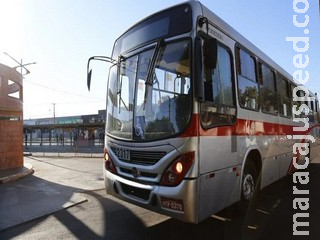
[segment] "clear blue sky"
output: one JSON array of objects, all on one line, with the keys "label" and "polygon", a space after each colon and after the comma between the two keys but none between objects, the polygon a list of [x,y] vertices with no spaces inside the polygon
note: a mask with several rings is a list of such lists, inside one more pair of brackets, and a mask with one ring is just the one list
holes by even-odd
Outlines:
[{"label": "clear blue sky", "polygon": [[[36,62],[38,63],[27,68],[32,72],[24,79],[24,119],[39,118],[53,116],[53,103],[56,103],[56,116],[66,116],[88,114],[95,114],[100,109],[105,109],[106,75],[93,81],[91,93],[86,90],[86,69],[87,59],[93,55],[106,55],[110,56],[115,39],[137,21],[159,10],[181,2],[180,0],[165,0],[159,1],[149,0],[34,0],[0,0],[0,63],[6,64],[13,67],[17,64],[1,52],[7,52],[19,61],[23,59],[23,63]],[[304,70],[309,71],[311,77],[306,86],[314,92],[320,93],[320,68],[319,64],[320,48],[320,22],[318,1],[309,0],[310,7],[306,14],[311,18],[307,28],[310,34],[304,35],[304,28],[299,28],[293,25],[293,1],[287,1],[271,0],[267,1],[247,0],[202,0],[201,2],[217,14],[267,54],[292,75],[296,69],[293,64],[293,57],[297,54],[293,49],[292,43],[286,41],[286,37],[301,37],[308,36],[310,40],[310,48],[306,53],[310,59],[310,63]],[[298,20],[304,22],[304,14],[299,14]]]}]

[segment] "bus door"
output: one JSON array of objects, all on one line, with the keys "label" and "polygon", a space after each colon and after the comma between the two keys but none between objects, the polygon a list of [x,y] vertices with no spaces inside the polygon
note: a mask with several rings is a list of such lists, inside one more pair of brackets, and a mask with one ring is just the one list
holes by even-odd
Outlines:
[{"label": "bus door", "polygon": [[237,137],[234,131],[234,126],[236,122],[236,115],[235,98],[232,69],[232,55],[228,48],[222,45],[218,44],[217,49],[217,62],[215,67],[205,66],[204,79],[204,101],[200,102],[200,142],[199,146],[200,166],[200,217],[205,215],[210,212],[215,212],[235,202],[239,195],[240,178],[237,174],[238,170]]}]

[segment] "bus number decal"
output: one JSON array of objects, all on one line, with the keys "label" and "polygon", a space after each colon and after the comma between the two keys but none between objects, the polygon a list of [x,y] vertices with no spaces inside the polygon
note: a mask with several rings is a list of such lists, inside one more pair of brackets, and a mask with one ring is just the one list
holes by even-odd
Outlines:
[{"label": "bus number decal", "polygon": [[115,155],[120,159],[130,161],[130,150],[121,148],[116,148],[115,151]]}]

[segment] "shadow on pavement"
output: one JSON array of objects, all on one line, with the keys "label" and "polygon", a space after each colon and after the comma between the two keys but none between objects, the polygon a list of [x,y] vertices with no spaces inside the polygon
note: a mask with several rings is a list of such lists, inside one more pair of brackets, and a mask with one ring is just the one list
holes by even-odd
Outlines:
[{"label": "shadow on pavement", "polygon": [[[183,239],[212,239],[235,240],[258,240],[309,239],[320,239],[320,229],[319,225],[320,213],[320,193],[319,189],[320,179],[320,164],[310,164],[309,173],[309,184],[303,185],[293,184],[293,175],[290,175],[278,181],[264,189],[258,194],[245,215],[241,217],[237,212],[236,207],[232,206],[218,213],[219,219],[213,218],[208,219],[197,225],[187,224],[171,219],[154,226],[147,229],[149,239],[172,239],[176,240]],[[309,236],[293,236],[293,214],[303,212],[308,212],[310,217],[298,219],[301,222],[309,222],[309,227],[298,227],[299,231],[309,231]],[[298,197],[310,199],[309,204],[310,208],[306,211],[293,208],[293,200]],[[301,189],[309,190],[310,195],[293,195],[293,185]]]},{"label": "shadow on pavement", "polygon": [[[104,217],[100,218],[93,214],[87,213],[84,215],[77,216],[78,209],[73,208],[61,210],[56,212],[51,216],[48,215],[20,225],[0,231],[0,239],[10,239],[16,237],[25,232],[30,231],[31,228],[37,227],[37,232],[35,232],[33,236],[27,235],[33,239],[54,239],[57,233],[54,227],[47,229],[45,225],[42,227],[46,229],[42,229],[41,223],[48,220],[50,218],[55,218],[65,227],[66,231],[64,236],[58,235],[59,239],[105,239],[147,239],[146,234],[145,227],[142,221],[128,209],[119,203],[98,194],[93,191],[90,191],[82,194],[85,196],[89,196],[89,201],[98,201],[103,210],[101,214]],[[104,230],[105,235],[103,236],[99,235],[93,228],[87,225],[87,222],[92,220],[88,218],[92,218],[97,224],[101,224],[99,221],[103,220]],[[81,205],[77,206],[81,209]],[[42,236],[41,234],[46,234]]]},{"label": "shadow on pavement", "polygon": [[[128,208],[124,206],[119,202],[93,191],[82,193],[88,200],[97,201],[102,208],[102,219],[92,214],[74,216],[81,210],[81,205],[70,209],[56,212],[53,216],[73,235],[66,235],[67,238],[71,236],[80,239],[151,239],[182,240],[193,239],[253,240],[302,239],[319,239],[320,229],[318,225],[318,220],[320,216],[320,210],[319,206],[320,198],[319,184],[320,180],[320,164],[311,164],[309,169],[310,179],[309,184],[303,186],[294,184],[292,174],[264,189],[257,195],[245,216],[239,216],[233,206],[218,213],[218,217],[212,217],[197,225],[184,223],[173,219],[169,219],[155,225],[148,227],[142,221],[143,216],[138,216]],[[53,209],[62,209],[66,199],[70,199],[74,193],[82,190],[56,184],[32,177],[28,177],[22,181],[32,181],[32,183],[25,182],[16,186],[6,185],[6,189],[1,189],[1,202],[8,198],[12,201],[19,201],[22,209],[15,212],[19,219],[24,217],[19,215],[21,213],[44,209],[51,205]],[[305,229],[310,232],[310,236],[293,236],[293,214],[302,211],[293,209],[293,200],[298,196],[293,194],[293,186],[309,190],[310,194],[306,196],[310,199],[310,207],[307,211],[311,216],[303,221],[309,221],[311,225]],[[10,239],[40,224],[48,217],[44,217],[37,220],[0,232],[0,239]],[[94,221],[103,221],[104,235],[100,235],[85,223],[90,218]],[[31,200],[34,192],[38,194],[38,202],[36,206],[32,206]],[[1,206],[1,219],[14,213],[9,211],[4,216]],[[25,192],[26,198],[19,199],[19,192]],[[50,229],[48,233],[53,237],[56,229]],[[10,203],[6,208],[10,209]]]},{"label": "shadow on pavement", "polygon": [[34,176],[30,176],[15,182],[8,183],[0,186],[0,209],[1,207],[0,216],[0,230],[11,227],[24,222],[47,215],[67,207],[86,201],[86,199],[76,192],[80,191],[75,188],[69,187],[62,185],[56,184]]}]

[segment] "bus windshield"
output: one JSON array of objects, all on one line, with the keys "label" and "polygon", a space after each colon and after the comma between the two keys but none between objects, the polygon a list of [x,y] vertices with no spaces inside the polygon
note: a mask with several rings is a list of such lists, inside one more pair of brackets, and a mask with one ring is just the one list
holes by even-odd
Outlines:
[{"label": "bus windshield", "polygon": [[181,132],[187,125],[191,117],[190,68],[190,40],[181,40],[169,43],[162,43],[161,46],[152,48],[121,59],[119,64],[113,66],[110,71],[108,90],[107,117],[107,132],[113,136],[128,140],[143,141],[155,140],[172,136]]}]

